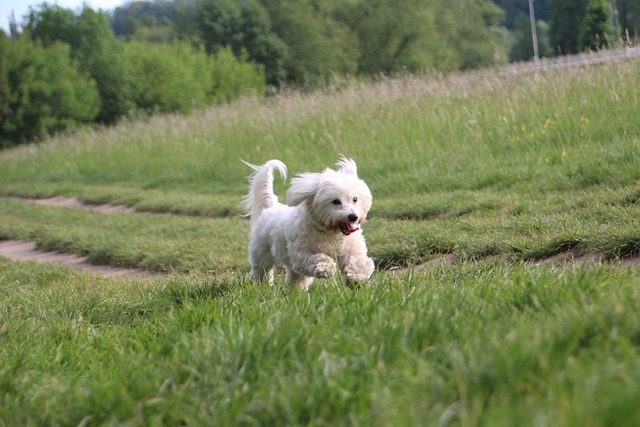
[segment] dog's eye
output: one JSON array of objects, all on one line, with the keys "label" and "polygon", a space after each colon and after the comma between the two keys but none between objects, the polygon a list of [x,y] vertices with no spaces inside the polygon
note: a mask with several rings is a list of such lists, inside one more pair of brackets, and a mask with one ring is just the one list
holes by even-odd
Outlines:
[{"label": "dog's eye", "polygon": [[358,197],[354,197],[353,200],[354,204],[355,203],[358,201]]},{"label": "dog's eye", "polygon": [[334,199],[332,202],[332,204],[337,205],[341,205],[341,201],[338,199]]}]

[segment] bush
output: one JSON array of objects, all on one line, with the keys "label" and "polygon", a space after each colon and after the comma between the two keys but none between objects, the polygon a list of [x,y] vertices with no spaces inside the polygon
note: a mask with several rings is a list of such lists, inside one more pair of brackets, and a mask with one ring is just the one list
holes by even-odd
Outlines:
[{"label": "bush", "polygon": [[188,112],[194,107],[202,106],[206,104],[211,78],[208,72],[209,66],[209,59],[204,51],[193,49],[188,43],[176,43],[171,45],[137,41],[132,41],[124,44],[123,54],[133,82],[134,101],[138,109],[145,111],[177,112]]},{"label": "bush", "polygon": [[236,57],[241,57],[262,65],[266,81],[272,85],[279,85],[286,77],[285,62],[288,48],[286,44],[273,32],[271,20],[267,11],[258,0],[248,0],[240,2],[236,0],[200,0],[195,8],[192,21],[196,24],[196,35],[210,54],[215,54],[226,48],[230,48]]},{"label": "bush", "polygon": [[121,44],[114,36],[109,26],[108,16],[100,11],[96,11],[85,5],[79,15],[68,9],[55,5],[44,3],[31,10],[23,25],[24,31],[31,35],[32,39],[40,42],[46,47],[55,42],[63,42],[71,46],[71,57],[78,62],[79,69],[95,80],[101,101],[101,107],[96,120],[105,123],[113,123],[120,117],[128,114],[134,108],[131,92],[131,83],[128,79],[127,71],[121,59]]},{"label": "bush", "polygon": [[211,74],[212,80],[208,98],[215,102],[228,101],[241,96],[252,92],[259,93],[264,93],[266,86],[264,73],[262,67],[235,57],[230,48],[224,48],[214,55],[210,60]]},{"label": "bush", "polygon": [[265,86],[264,75],[260,68],[250,63],[236,58],[229,49],[223,49],[213,56],[208,56],[203,50],[193,48],[190,44],[183,42],[168,45],[137,41],[131,41],[124,45],[124,56],[132,77],[135,94],[134,98],[137,106],[141,111],[187,112],[196,107],[200,107],[214,102],[227,101],[251,91],[263,91]]},{"label": "bush", "polygon": [[31,140],[72,128],[81,123],[92,121],[98,112],[100,105],[99,96],[94,81],[80,73],[70,57],[69,46],[63,43],[53,43],[46,48],[26,36],[8,38],[0,33],[0,146],[4,147]]},{"label": "bush", "polygon": [[609,29],[609,6],[607,0],[589,0],[586,7],[586,12],[579,30],[578,37],[578,45],[581,50],[598,50],[608,47],[609,43],[608,39]]},{"label": "bush", "polygon": [[132,82],[129,77],[127,67],[122,58],[122,42],[116,39],[110,29],[107,15],[101,11],[96,11],[85,5],[81,13],[76,19],[76,27],[79,35],[75,55],[82,70],[86,71],[96,82],[101,101],[101,108],[96,119],[103,123],[111,123],[128,114],[135,108],[132,93]]}]

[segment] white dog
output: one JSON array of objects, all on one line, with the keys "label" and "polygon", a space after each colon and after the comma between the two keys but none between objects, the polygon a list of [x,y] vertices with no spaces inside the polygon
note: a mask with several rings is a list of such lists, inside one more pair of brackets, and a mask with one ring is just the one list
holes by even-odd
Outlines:
[{"label": "white dog", "polygon": [[249,246],[249,256],[252,278],[257,281],[273,283],[273,266],[285,266],[288,282],[299,289],[307,290],[314,278],[329,278],[339,268],[347,283],[367,281],[375,270],[373,260],[367,256],[367,250],[361,226],[365,220],[372,203],[372,195],[366,184],[357,175],[357,165],[352,159],[342,158],[337,165],[337,170],[327,169],[320,173],[302,173],[293,178],[287,193],[288,205],[281,204],[273,191],[274,168],[286,180],[287,167],[280,160],[270,160],[260,167],[246,163],[255,170],[249,178],[249,192],[243,202],[244,214],[250,217],[251,228]]}]

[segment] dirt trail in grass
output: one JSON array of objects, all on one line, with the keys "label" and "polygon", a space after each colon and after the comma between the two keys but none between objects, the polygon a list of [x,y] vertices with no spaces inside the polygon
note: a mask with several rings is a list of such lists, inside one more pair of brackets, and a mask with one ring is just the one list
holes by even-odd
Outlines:
[{"label": "dirt trail in grass", "polygon": [[[45,251],[38,249],[34,243],[14,240],[0,241],[0,255],[14,261],[30,261],[62,265],[67,267],[84,271],[97,276],[110,277],[147,278],[159,277],[163,274],[142,269],[90,264],[86,256],[56,252]],[[619,260],[609,260],[605,254],[584,255],[580,256],[567,251],[537,260],[527,261],[527,264],[553,266],[590,265],[601,264],[614,265],[625,268],[632,268],[640,266],[640,256],[632,256],[623,258]],[[420,264],[386,270],[393,275],[398,276],[423,271],[443,264],[450,265],[460,262],[459,257],[454,254],[444,254]],[[510,262],[506,257],[495,256],[490,258],[505,262]]]},{"label": "dirt trail in grass", "polygon": [[14,240],[0,241],[0,255],[14,261],[33,261],[41,263],[57,264],[84,271],[97,276],[113,277],[149,278],[158,276],[161,274],[146,270],[140,269],[91,264],[86,256],[82,256],[57,252],[50,252],[39,250],[34,243]]},{"label": "dirt trail in grass", "polygon": [[54,196],[56,197],[44,198],[40,199],[36,198],[24,199],[40,205],[74,208],[89,211],[105,213],[130,213],[137,212],[137,210],[130,206],[119,204],[89,204],[75,197]]},{"label": "dirt trail in grass", "polygon": [[603,264],[618,265],[621,267],[636,267],[640,266],[640,255],[625,256],[619,259],[610,257],[612,256],[606,253],[578,254],[570,250],[567,250],[541,259],[529,261],[530,263],[535,264],[558,266],[567,264],[582,265]]},{"label": "dirt trail in grass", "polygon": [[[89,262],[87,257],[71,254],[41,251],[34,243],[14,240],[0,241],[0,255],[15,261],[32,261],[58,264],[88,272],[99,276],[132,277],[155,277],[161,274],[146,270],[130,268],[115,267],[106,265],[94,265]],[[526,261],[528,264],[554,266],[606,264],[629,268],[640,266],[640,255],[628,256],[621,259],[611,259],[607,254],[601,253],[586,255],[581,255],[568,250],[543,258]],[[152,212],[139,211],[130,206],[117,204],[93,204],[87,203],[75,197],[56,196],[42,199],[34,198],[23,199],[40,205],[65,207],[103,213],[140,213],[154,215]],[[387,270],[394,275],[401,275],[413,272],[418,272],[444,264],[455,264],[461,261],[456,254],[443,254],[420,264],[403,267],[391,268]],[[507,255],[496,255],[485,259],[493,259],[507,263],[512,262]]]}]

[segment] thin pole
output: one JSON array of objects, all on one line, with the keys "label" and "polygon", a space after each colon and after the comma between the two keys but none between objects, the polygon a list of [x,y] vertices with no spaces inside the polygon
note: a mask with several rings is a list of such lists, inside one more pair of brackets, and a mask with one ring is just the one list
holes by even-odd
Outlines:
[{"label": "thin pole", "polygon": [[533,43],[534,57],[534,61],[538,62],[539,58],[538,40],[537,35],[536,24],[534,8],[533,4],[534,0],[529,0],[529,10],[530,14],[531,30]]}]

